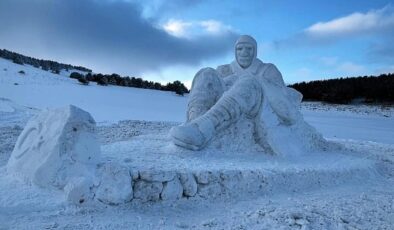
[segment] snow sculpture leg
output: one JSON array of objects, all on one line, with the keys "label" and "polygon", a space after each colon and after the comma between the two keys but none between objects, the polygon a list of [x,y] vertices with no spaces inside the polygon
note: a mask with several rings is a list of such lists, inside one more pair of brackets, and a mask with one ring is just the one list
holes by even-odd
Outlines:
[{"label": "snow sculpture leg", "polygon": [[[174,128],[169,132],[175,144],[188,149],[195,150],[199,150],[206,146],[217,132],[233,124],[243,115],[249,118],[255,118],[259,113],[262,103],[263,92],[261,86],[257,80],[251,76],[243,76],[243,78],[238,81],[227,91],[220,98],[209,110],[200,116],[188,116],[195,118],[190,120],[185,124]],[[189,103],[189,111],[192,110],[193,105]],[[192,96],[191,100],[196,100]]]},{"label": "snow sculpture leg", "polygon": [[189,98],[188,106],[187,111],[187,120],[188,122],[200,116],[209,110],[218,100],[222,95],[224,91],[224,85],[217,71],[211,68],[204,68],[199,71],[194,78],[192,84],[192,89]]}]

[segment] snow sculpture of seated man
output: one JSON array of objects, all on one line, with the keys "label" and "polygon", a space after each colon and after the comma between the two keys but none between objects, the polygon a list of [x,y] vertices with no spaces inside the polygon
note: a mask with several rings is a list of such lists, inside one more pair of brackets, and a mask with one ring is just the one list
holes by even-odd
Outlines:
[{"label": "snow sculpture of seated man", "polygon": [[240,119],[244,117],[253,121],[255,126],[253,135],[256,142],[265,148],[275,152],[267,139],[269,137],[268,128],[264,127],[263,107],[270,107],[272,112],[277,118],[280,126],[291,126],[299,122],[304,122],[299,110],[299,106],[303,95],[291,88],[286,87],[282,78],[281,74],[273,64],[263,62],[256,58],[257,52],[257,43],[251,36],[243,35],[236,41],[235,48],[235,58],[237,59],[230,64],[219,66],[216,70],[211,68],[203,68],[194,77],[187,110],[187,122],[179,126],[173,127],[170,132],[170,136],[176,145],[192,150],[199,150],[208,145],[217,133],[233,125]]}]

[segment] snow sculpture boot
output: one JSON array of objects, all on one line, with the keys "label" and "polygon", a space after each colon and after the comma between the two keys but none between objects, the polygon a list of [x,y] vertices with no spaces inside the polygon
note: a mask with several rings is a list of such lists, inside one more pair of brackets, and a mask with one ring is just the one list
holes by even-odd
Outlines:
[{"label": "snow sculpture boot", "polygon": [[199,150],[206,146],[210,141],[213,137],[216,132],[230,125],[240,117],[241,113],[241,107],[239,103],[230,96],[225,95],[209,110],[203,115],[180,126],[174,127],[171,129],[170,134],[175,144],[182,147],[193,150]]},{"label": "snow sculpture boot", "polygon": [[189,99],[187,111],[187,123],[181,126],[175,127],[171,129],[170,134],[175,144],[191,150],[198,150],[205,146],[207,142],[211,139],[215,131],[215,124],[207,117],[203,116],[218,100],[222,95],[224,91],[224,85],[218,72],[215,69],[207,67],[209,68],[204,68],[197,72],[193,80],[191,92],[189,96]]},{"label": "snow sculpture boot", "polygon": [[207,116],[203,116],[196,119],[191,122],[183,124],[184,125],[174,127],[170,130],[170,134],[175,145],[176,145],[192,150],[199,150],[206,146],[206,144],[210,141],[213,136],[215,132],[215,127],[213,122]]},{"label": "snow sculpture boot", "polygon": [[247,78],[239,82],[222,96],[216,104],[203,115],[180,126],[174,127],[171,129],[170,134],[175,144],[182,147],[193,150],[199,150],[206,146],[213,137],[215,133],[237,122],[242,114],[249,116],[254,117],[259,113],[262,101],[262,91],[261,87],[255,79]]}]

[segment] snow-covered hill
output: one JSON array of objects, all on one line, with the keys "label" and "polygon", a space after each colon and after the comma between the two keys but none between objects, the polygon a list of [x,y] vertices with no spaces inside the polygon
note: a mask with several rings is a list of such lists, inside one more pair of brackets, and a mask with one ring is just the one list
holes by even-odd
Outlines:
[{"label": "snow-covered hill", "polygon": [[[90,112],[99,124],[98,131],[102,145],[102,150],[108,158],[126,154],[132,143],[147,141],[143,138],[155,133],[166,134],[172,125],[184,121],[187,97],[178,96],[175,93],[115,86],[81,85],[76,80],[68,78],[69,73],[63,72],[58,75],[28,66],[18,65],[0,58],[0,229],[52,229],[56,228],[65,229],[394,229],[394,146],[394,108],[386,108],[366,106],[335,106],[318,103],[303,103],[302,109],[305,119],[319,130],[324,136],[342,144],[353,151],[352,154],[363,160],[374,161],[378,170],[372,169],[370,176],[378,175],[375,180],[360,177],[357,173],[343,171],[354,183],[364,179],[366,183],[335,184],[337,174],[332,175],[333,183],[323,189],[314,189],[306,187],[294,192],[275,191],[269,195],[232,197],[212,200],[188,199],[171,202],[126,205],[114,207],[98,204],[91,206],[76,207],[66,203],[62,193],[55,191],[47,191],[15,180],[6,174],[5,165],[18,136],[27,120],[42,109],[73,104]],[[326,160],[322,157],[315,156],[314,160],[300,159],[306,164],[330,167],[330,162],[335,165],[335,159]],[[165,156],[158,158],[150,153],[148,161],[165,160]],[[144,157],[134,159],[141,164],[146,163]],[[273,162],[272,169],[281,163]],[[211,156],[204,156],[208,159],[218,160]],[[315,177],[311,174],[303,179]]]},{"label": "snow-covered hill", "polygon": [[[6,98],[20,105],[41,109],[46,108],[61,107],[70,104],[75,105],[91,113],[97,122],[115,122],[121,120],[138,120],[161,121],[182,121],[185,117],[184,112],[186,105],[186,101],[185,97],[179,96],[172,92],[113,86],[99,86],[92,82],[89,86],[81,85],[77,80],[68,78],[70,73],[64,71],[59,75],[38,69],[28,65],[22,66],[0,58],[0,98]],[[17,73],[22,70],[25,74]]]}]

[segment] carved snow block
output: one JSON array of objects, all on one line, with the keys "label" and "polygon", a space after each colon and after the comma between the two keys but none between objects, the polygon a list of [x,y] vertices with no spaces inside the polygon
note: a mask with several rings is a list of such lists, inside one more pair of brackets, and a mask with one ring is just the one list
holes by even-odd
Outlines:
[{"label": "carved snow block", "polygon": [[172,181],[164,182],[162,194],[160,195],[162,200],[176,200],[181,198],[183,193],[183,188],[181,183],[177,176]]},{"label": "carved snow block", "polygon": [[64,188],[65,196],[67,201],[74,204],[78,205],[82,205],[83,204],[92,198],[91,185],[92,187],[93,183],[87,179],[83,177],[79,177],[77,178],[72,178]]},{"label": "carved snow block", "polygon": [[29,121],[18,138],[15,146],[7,165],[7,169],[9,173],[17,175],[29,181],[42,187],[55,187],[61,189],[69,182],[71,178],[82,177],[93,177],[100,155],[100,147],[95,132],[95,122],[89,113],[71,105],[64,108],[44,111]]},{"label": "carved snow block", "polygon": [[149,201],[157,201],[160,199],[160,195],[163,189],[163,183],[161,182],[149,182],[141,180],[140,180],[136,182],[135,181],[133,189],[134,193],[134,198],[140,200],[144,202]]},{"label": "carved snow block", "polygon": [[111,163],[107,163],[100,168],[101,180],[100,184],[96,192],[96,199],[104,203],[109,204],[114,204],[114,205],[128,202],[133,199],[132,177],[128,168],[124,166],[119,165],[115,163],[109,162]]},{"label": "carved snow block", "polygon": [[198,186],[193,174],[192,173],[182,172],[184,173],[180,173],[180,181],[183,187],[183,194],[188,197],[193,197],[197,192]]}]

